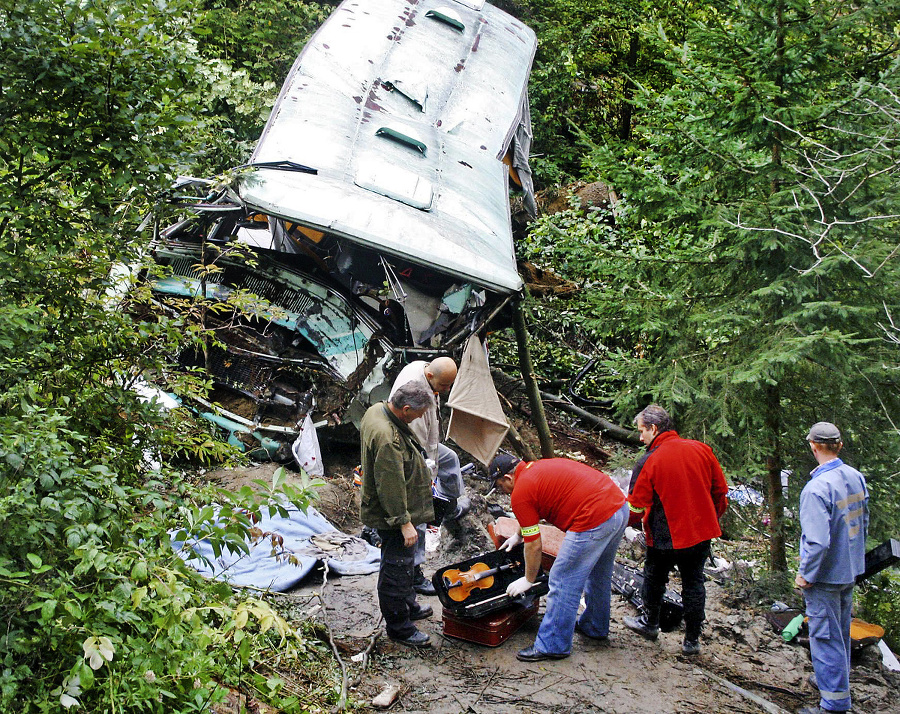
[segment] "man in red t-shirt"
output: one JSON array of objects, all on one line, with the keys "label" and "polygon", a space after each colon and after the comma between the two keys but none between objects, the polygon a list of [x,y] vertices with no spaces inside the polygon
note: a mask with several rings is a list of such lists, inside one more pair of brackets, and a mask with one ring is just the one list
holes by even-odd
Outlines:
[{"label": "man in red t-shirt", "polygon": [[629,496],[630,522],[633,526],[643,521],[647,545],[642,592],[644,611],[640,617],[625,617],[625,625],[650,640],[658,638],[660,609],[669,574],[676,566],[681,574],[685,627],[682,651],[685,655],[699,654],[701,626],[705,618],[704,562],[710,557],[710,540],[721,535],[719,519],[727,508],[727,485],[720,465],[709,446],[698,441],[681,438],[674,430],[668,413],[659,405],[649,405],[635,419],[641,440],[647,447],[647,453],[639,459],[633,470]]},{"label": "man in red t-shirt", "polygon": [[[511,597],[522,595],[532,587],[539,572],[542,552],[539,522],[545,520],[566,533],[549,575],[548,605],[534,644],[518,652],[516,657],[523,662],[565,658],[570,654],[574,629],[595,640],[607,640],[609,630],[611,579],[616,551],[627,524],[628,510],[623,492],[607,475],[577,461],[561,458],[524,462],[504,452],[494,458],[490,466],[490,474],[498,488],[511,496],[511,506],[520,526],[520,533],[506,541],[500,548],[509,549],[524,541],[525,575],[508,585],[507,594]],[[585,596],[586,607],[580,618],[576,616],[583,592]]]}]

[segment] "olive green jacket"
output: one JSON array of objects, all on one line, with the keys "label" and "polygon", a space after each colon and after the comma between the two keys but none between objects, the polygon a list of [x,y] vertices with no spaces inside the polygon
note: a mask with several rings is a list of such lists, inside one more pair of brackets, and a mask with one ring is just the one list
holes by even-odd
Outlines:
[{"label": "olive green jacket", "polygon": [[368,408],[360,424],[362,472],[361,505],[361,521],[369,527],[385,529],[398,529],[406,523],[419,524],[426,523],[434,518],[431,489],[431,473],[426,465],[419,442],[406,424],[392,413],[384,401]]}]

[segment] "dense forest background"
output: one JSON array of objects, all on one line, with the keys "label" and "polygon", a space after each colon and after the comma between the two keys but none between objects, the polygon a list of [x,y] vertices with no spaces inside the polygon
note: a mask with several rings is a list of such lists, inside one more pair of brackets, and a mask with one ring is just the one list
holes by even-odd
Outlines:
[{"label": "dense forest background", "polygon": [[[531,81],[535,177],[540,190],[580,181],[605,181],[620,198],[614,207],[586,210],[574,201],[565,212],[540,217],[517,243],[518,255],[579,285],[575,295],[529,301],[538,378],[558,385],[592,363],[579,391],[625,425],[650,400],[670,408],[682,434],[710,442],[732,480],[758,485],[767,495],[770,518],[769,573],[786,583],[797,527],[783,520],[812,464],[803,437],[810,423],[827,419],[842,427],[846,458],[868,476],[872,500],[871,543],[899,533],[900,503],[896,490],[900,444],[900,296],[898,290],[900,239],[900,1],[789,0],[693,1],[665,4],[611,0],[514,0],[496,3],[537,30],[540,44]],[[166,370],[165,355],[188,341],[209,339],[185,317],[160,315],[139,320],[141,294],[120,295],[110,268],[138,260],[147,235],[137,229],[163,189],[179,174],[212,176],[246,160],[293,59],[334,4],[276,0],[31,0],[28,4],[0,0],[0,520],[0,710],[37,712],[80,706],[89,711],[206,711],[227,684],[242,680],[288,710],[310,695],[285,690],[277,675],[278,666],[310,666],[310,687],[330,691],[327,654],[317,640],[289,627],[266,602],[200,580],[186,572],[168,545],[167,529],[187,521],[186,532],[239,548],[263,496],[217,493],[229,526],[203,506],[214,495],[192,480],[190,464],[232,458],[204,427],[177,410],[164,416],[136,396],[133,387],[146,370]],[[885,574],[864,603],[898,634],[900,593]],[[204,390],[203,374],[181,376],[183,390]],[[288,497],[303,504],[310,493],[288,489]],[[792,471],[787,494],[781,489],[781,472]],[[147,453],[165,456],[149,468]]]}]

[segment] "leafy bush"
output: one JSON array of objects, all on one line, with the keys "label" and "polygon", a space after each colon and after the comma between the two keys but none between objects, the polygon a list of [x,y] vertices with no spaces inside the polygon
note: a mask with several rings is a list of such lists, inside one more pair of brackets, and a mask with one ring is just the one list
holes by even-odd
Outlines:
[{"label": "leafy bush", "polygon": [[[168,531],[185,521],[191,528],[178,538],[209,538],[218,549],[246,550],[255,515],[278,493],[301,508],[310,502],[312,482],[299,489],[286,489],[279,478],[266,494],[216,492],[189,494],[176,477],[168,487],[157,472],[142,484],[143,476],[95,458],[87,435],[74,431],[71,419],[55,410],[30,408],[0,419],[0,509],[5,527],[0,549],[0,609],[5,625],[0,642],[0,711],[36,712],[80,705],[87,710],[204,711],[230,687],[249,680],[267,699],[280,698],[274,670],[257,666],[277,647],[282,664],[323,656],[316,644],[295,631],[264,600],[233,595],[230,588],[203,580],[173,551]],[[221,507],[216,511],[201,504],[215,495]]]},{"label": "leafy bush", "polygon": [[[172,550],[169,533],[191,517],[191,530],[224,548],[247,548],[252,517],[276,493],[305,506],[312,487],[289,492],[276,483],[262,495],[195,490],[171,464],[186,457],[228,458],[229,453],[178,412],[166,417],[131,389],[142,373],[167,374],[167,358],[189,343],[202,346],[209,337],[201,327],[164,313],[141,319],[126,306],[111,268],[136,263],[142,248],[134,239],[134,228],[176,169],[224,161],[220,149],[236,143],[215,133],[228,122],[213,116],[207,101],[228,92],[228,73],[220,64],[203,67],[190,31],[193,4],[179,0],[159,4],[149,0],[35,0],[0,6],[0,68],[3,78],[0,180],[0,398],[0,614],[0,712],[46,712],[69,708],[90,711],[207,712],[229,687],[251,688],[289,712],[303,707],[284,687],[278,669],[321,659],[317,644],[288,625],[263,599],[234,595],[230,588],[203,580]],[[235,106],[259,123],[259,98],[250,91]],[[177,377],[188,393],[203,392],[203,379]],[[157,456],[163,466],[149,466],[146,455]],[[318,675],[327,680],[332,673],[326,664]]]},{"label": "leafy bush", "polygon": [[885,630],[885,639],[891,648],[895,650],[900,646],[900,573],[894,568],[882,572],[865,582],[858,588],[856,597],[860,608],[860,616],[867,621],[882,626]]}]

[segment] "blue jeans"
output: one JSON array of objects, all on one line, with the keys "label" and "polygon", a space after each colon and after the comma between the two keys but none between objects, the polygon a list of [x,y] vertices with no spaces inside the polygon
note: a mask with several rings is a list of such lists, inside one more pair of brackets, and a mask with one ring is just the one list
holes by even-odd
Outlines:
[{"label": "blue jeans", "polygon": [[592,530],[581,532],[567,532],[549,575],[548,605],[535,641],[537,651],[554,654],[568,654],[571,650],[572,639],[582,592],[585,596],[586,608],[578,621],[581,629],[589,635],[599,637],[608,635],[610,615],[611,579],[617,547],[624,533],[628,518],[628,508],[626,504],[609,519]]},{"label": "blue jeans", "polygon": [[806,603],[806,613],[809,619],[810,652],[820,694],[820,708],[830,711],[848,711],[851,706],[851,699],[849,679],[850,661],[850,628],[853,585],[838,585],[814,584],[803,592]]}]

